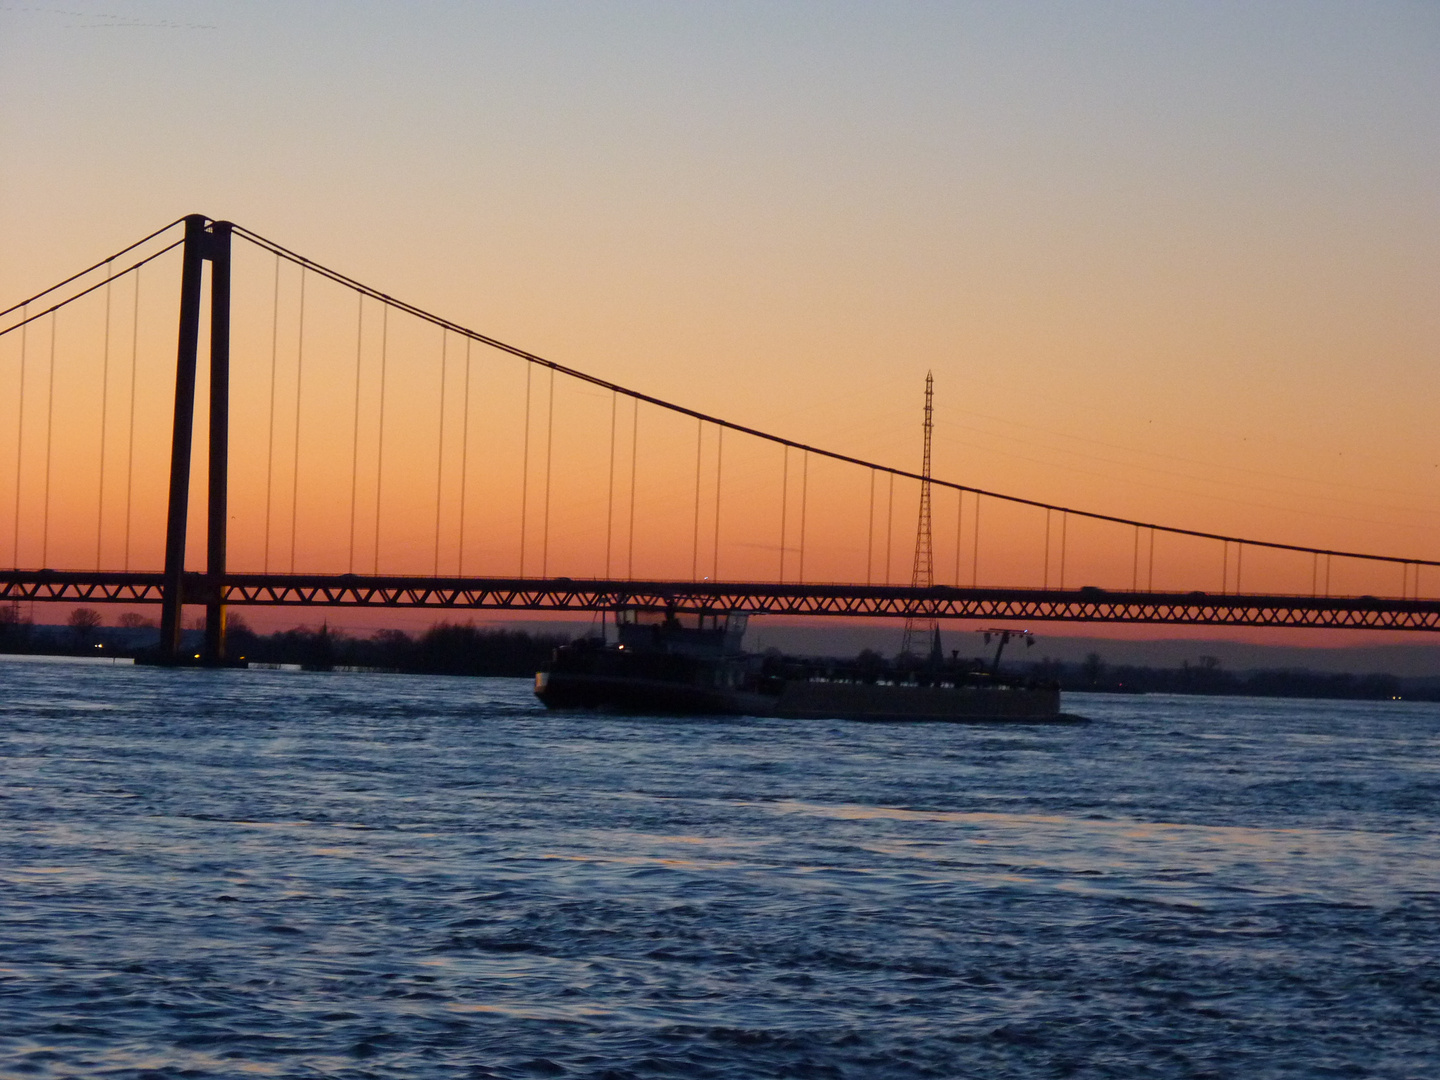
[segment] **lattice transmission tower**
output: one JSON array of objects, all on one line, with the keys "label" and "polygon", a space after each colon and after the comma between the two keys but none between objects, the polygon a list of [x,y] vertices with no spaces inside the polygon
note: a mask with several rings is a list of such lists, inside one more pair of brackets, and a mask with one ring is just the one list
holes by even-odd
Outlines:
[{"label": "lattice transmission tower", "polygon": [[[934,585],[933,544],[931,490],[931,466],[933,423],[933,372],[926,373],[924,406],[922,475],[917,534],[912,574],[912,587],[928,588]],[[938,620],[932,619],[908,618],[905,624],[901,650],[902,655],[915,655],[921,651],[935,659],[940,653]]]}]

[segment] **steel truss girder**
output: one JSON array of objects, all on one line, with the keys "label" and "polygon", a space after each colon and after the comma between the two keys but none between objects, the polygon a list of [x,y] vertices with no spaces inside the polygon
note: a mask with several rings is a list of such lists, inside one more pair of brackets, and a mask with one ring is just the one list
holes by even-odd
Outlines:
[{"label": "steel truss girder", "polygon": [[149,604],[161,602],[163,589],[163,573],[106,573],[0,570],[0,602],[17,601]]},{"label": "steel truss girder", "polygon": [[[189,573],[184,576],[184,602],[198,605],[218,599],[228,605],[422,608],[545,611],[595,611],[627,606],[688,612],[742,610],[757,614],[836,617],[1013,620],[1147,624],[1417,630],[1440,630],[1440,601],[1396,598],[1149,593],[1085,588],[1076,590],[917,588],[893,586],[547,579],[277,574],[226,574],[217,599],[205,575]],[[0,570],[0,601],[153,604],[162,600],[163,574]]]}]

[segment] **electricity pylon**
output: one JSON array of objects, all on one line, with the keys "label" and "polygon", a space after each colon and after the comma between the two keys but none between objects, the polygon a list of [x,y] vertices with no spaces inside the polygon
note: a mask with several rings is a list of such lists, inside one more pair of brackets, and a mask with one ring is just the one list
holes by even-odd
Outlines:
[{"label": "electricity pylon", "polygon": [[[931,465],[933,422],[933,373],[927,372],[925,384],[925,399],[924,406],[922,475],[917,534],[911,583],[914,588],[928,588],[934,585],[932,513],[931,498]],[[906,619],[900,655],[915,655],[921,651],[934,659],[941,655],[938,620],[912,617]]]}]

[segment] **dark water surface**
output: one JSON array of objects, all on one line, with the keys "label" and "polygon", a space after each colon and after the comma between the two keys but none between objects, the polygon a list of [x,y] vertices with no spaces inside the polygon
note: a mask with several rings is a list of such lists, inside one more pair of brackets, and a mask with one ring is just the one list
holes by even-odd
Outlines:
[{"label": "dark water surface", "polygon": [[549,1077],[1439,1077],[1440,1064],[1440,707],[1417,704],[1073,696],[1066,707],[1095,718],[1087,728],[1025,728],[623,718],[544,714],[523,682],[275,672],[205,672],[0,663],[0,1073],[6,1076]]}]

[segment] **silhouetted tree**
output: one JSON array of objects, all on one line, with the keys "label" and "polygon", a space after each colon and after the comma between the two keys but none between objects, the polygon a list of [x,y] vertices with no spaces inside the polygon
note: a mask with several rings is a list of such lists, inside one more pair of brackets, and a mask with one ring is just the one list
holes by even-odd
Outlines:
[{"label": "silhouetted tree", "polygon": [[856,658],[855,665],[862,680],[868,683],[874,683],[888,671],[888,664],[884,656],[874,650],[866,648]]},{"label": "silhouetted tree", "polygon": [[258,637],[241,614],[226,612],[226,653],[231,659],[251,658]]},{"label": "silhouetted tree", "polygon": [[67,620],[76,647],[84,647],[90,644],[94,637],[96,629],[102,625],[103,620],[99,612],[93,609],[80,607],[73,610]]},{"label": "silhouetted tree", "polygon": [[1045,657],[1040,661],[1031,665],[1030,673],[1033,678],[1047,682],[1058,681],[1064,673],[1064,664],[1060,661]]}]

